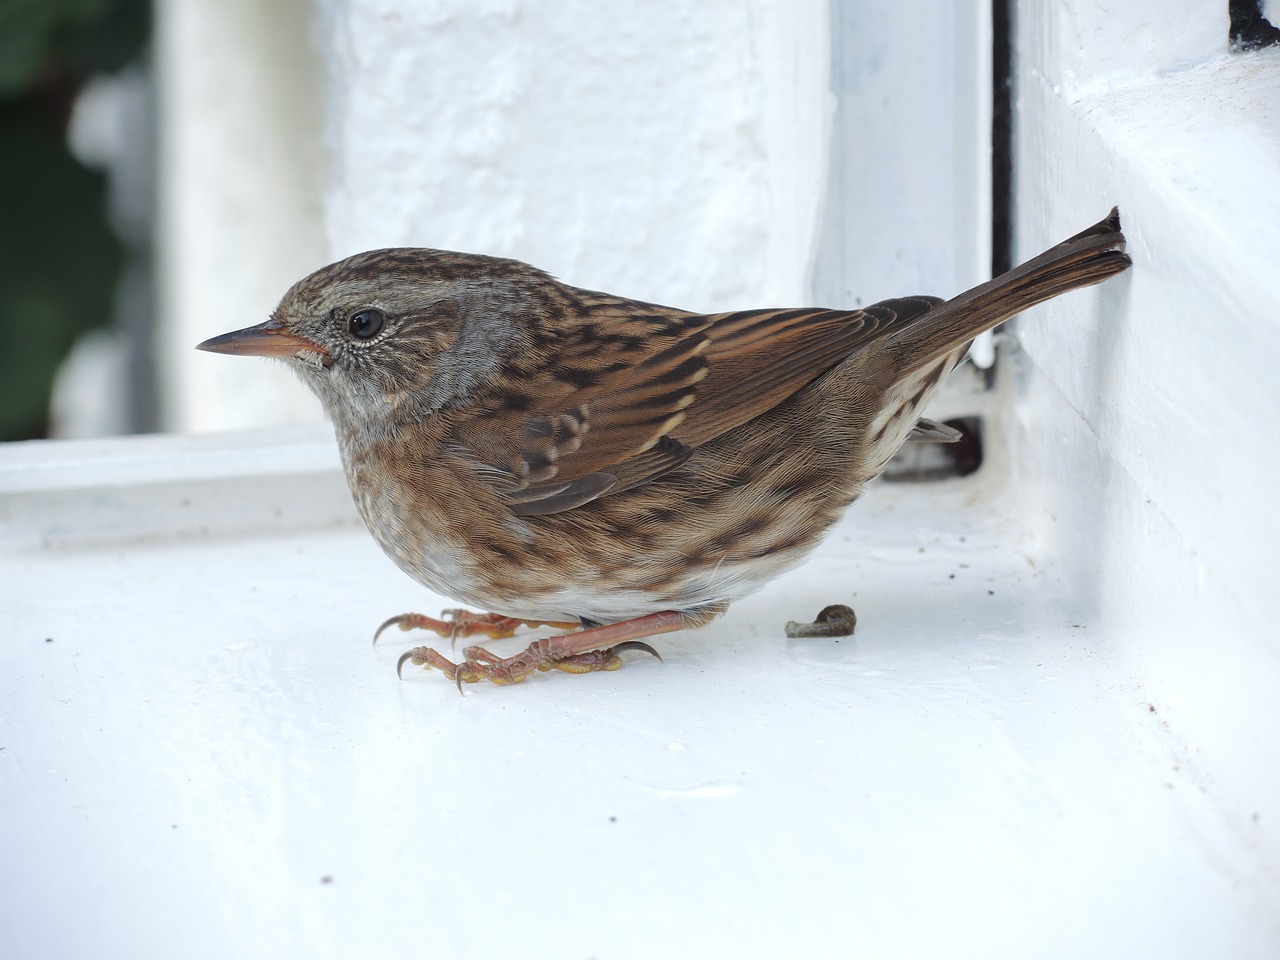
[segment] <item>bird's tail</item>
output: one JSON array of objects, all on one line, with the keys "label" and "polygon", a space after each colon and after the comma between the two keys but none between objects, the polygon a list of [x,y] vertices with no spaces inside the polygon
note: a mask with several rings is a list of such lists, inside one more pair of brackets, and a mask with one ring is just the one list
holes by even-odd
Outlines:
[{"label": "bird's tail", "polygon": [[1024,310],[1069,291],[1100,282],[1127,269],[1131,261],[1124,251],[1125,241],[1120,226],[1118,208],[1113,208],[1105,219],[1034,258],[923,313],[889,334],[886,345],[901,359],[900,375],[919,369],[960,348],[980,334]]}]

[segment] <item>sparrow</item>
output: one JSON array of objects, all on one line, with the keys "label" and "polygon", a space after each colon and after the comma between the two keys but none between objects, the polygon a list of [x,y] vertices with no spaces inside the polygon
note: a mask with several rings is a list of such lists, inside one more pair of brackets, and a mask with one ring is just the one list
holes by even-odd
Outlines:
[{"label": "sparrow", "polygon": [[921,418],[921,411],[977,335],[1040,302],[1110,278],[1129,267],[1116,208],[1104,220],[1002,275],[948,300],[912,295],[849,310],[808,307],[701,314],[572,287],[521,261],[423,248],[389,248],[360,253],[318,270],[292,285],[266,322],[204,341],[198,350],[282,359],[316,393],[333,424],[347,480],[364,522],[387,555],[421,585],[485,611],[449,610],[437,619],[414,613],[393,617],[378,628],[431,629],[443,636],[508,637],[523,625],[556,628],[511,658],[469,645],[460,663],[425,645],[408,651],[399,661],[439,669],[456,682],[513,683],[550,668],[572,673],[617,669],[627,649],[659,655],[644,639],[707,624],[739,599],[800,564],[906,440],[956,440],[954,429]]}]

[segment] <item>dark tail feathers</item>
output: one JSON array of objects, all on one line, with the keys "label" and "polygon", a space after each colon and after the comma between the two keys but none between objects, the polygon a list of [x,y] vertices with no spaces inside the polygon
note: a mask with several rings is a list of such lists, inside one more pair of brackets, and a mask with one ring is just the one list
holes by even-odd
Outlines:
[{"label": "dark tail feathers", "polygon": [[1072,290],[1100,282],[1127,269],[1132,260],[1124,253],[1125,239],[1121,231],[1118,208],[1113,208],[1107,217],[1090,228],[1054,246],[1038,256],[927,311],[890,334],[887,345],[903,359],[900,374],[922,367],[969,343],[973,338],[1023,310]]}]

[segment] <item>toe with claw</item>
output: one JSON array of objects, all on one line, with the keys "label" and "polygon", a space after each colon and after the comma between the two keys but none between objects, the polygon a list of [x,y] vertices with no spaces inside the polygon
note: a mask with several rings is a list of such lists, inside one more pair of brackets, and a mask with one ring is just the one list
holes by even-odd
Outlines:
[{"label": "toe with claw", "polygon": [[577,628],[578,623],[527,620],[494,613],[480,613],[459,609],[449,609],[442,611],[440,620],[417,613],[406,613],[392,617],[382,623],[375,633],[373,640],[375,645],[383,632],[394,626],[405,632],[416,629],[430,630],[443,637],[448,637],[455,646],[458,639],[482,634],[491,639],[503,639],[512,637],[521,626],[537,627],[546,626],[566,630]]}]

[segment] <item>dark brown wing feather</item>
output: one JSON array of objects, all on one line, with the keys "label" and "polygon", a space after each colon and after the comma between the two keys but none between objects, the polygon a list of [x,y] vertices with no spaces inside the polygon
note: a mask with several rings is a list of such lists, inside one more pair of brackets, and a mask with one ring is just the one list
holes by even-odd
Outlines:
[{"label": "dark brown wing feather", "polygon": [[591,501],[606,494],[618,493],[654,479],[682,464],[692,455],[694,450],[668,437],[662,437],[654,446],[640,454],[623,460],[606,472],[591,473],[567,483],[536,483],[506,494],[512,513],[521,516],[530,516],[561,512]]},{"label": "dark brown wing feather", "polygon": [[474,409],[456,418],[449,443],[486,467],[482,472],[520,515],[533,515],[570,509],[608,492],[635,486],[685,462],[692,450],[666,438],[696,399],[696,387],[707,374],[705,317],[568,288],[579,324],[555,332],[553,361],[517,372],[521,394],[517,402]]},{"label": "dark brown wing feather", "polygon": [[[771,409],[857,350],[870,346],[896,325],[932,308],[939,300],[924,297],[887,301],[864,310],[786,309],[746,311],[705,316],[685,314],[652,307],[602,297],[589,312],[589,321],[565,338],[553,372],[537,371],[523,384],[532,400],[517,416],[508,410],[480,410],[455,425],[453,443],[487,465],[514,513],[527,516],[563,511],[654,479],[685,462],[695,448]],[[633,336],[638,321],[653,321],[642,337]]]},{"label": "dark brown wing feather", "polygon": [[712,342],[706,353],[710,373],[698,389],[697,402],[687,418],[672,433],[672,437],[695,447],[740,425],[782,402],[853,353],[871,346],[897,324],[910,320],[941,302],[938,298],[914,297],[882,302],[863,310],[795,309],[749,311],[711,316],[705,332]]}]

